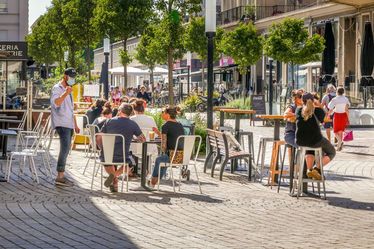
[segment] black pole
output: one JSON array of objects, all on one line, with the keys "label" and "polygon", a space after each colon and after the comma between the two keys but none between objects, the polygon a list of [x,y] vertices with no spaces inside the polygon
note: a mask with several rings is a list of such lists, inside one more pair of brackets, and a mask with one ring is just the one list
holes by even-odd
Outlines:
[{"label": "black pole", "polygon": [[269,60],[269,89],[268,87],[269,91],[269,114],[272,115],[272,110],[273,94],[273,85],[272,81],[273,81],[272,73],[273,67],[272,68],[273,60]]},{"label": "black pole", "polygon": [[214,44],[214,40],[215,32],[207,32],[206,34],[208,39],[208,43],[207,47],[208,51],[207,62],[207,126],[209,129],[213,129],[213,96],[214,84],[213,79],[214,75],[213,74],[213,62]]},{"label": "black pole", "polygon": [[104,53],[105,60],[104,65],[104,72],[103,76],[104,76],[103,82],[104,90],[104,99],[108,100],[109,98],[109,78],[108,80],[109,72],[109,68],[108,70],[109,64],[109,53]]},{"label": "black pole", "polygon": [[188,73],[187,86],[187,92],[189,97],[190,93],[190,69],[191,71],[190,65],[187,66],[188,71],[187,75]]}]

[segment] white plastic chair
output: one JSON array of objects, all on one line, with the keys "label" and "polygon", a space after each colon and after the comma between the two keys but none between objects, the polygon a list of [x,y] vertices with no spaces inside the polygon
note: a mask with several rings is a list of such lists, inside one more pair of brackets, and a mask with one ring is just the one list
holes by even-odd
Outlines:
[{"label": "white plastic chair", "polygon": [[[35,164],[34,159],[37,155],[37,151],[41,141],[41,136],[38,136],[38,133],[33,131],[20,131],[17,136],[16,145],[16,150],[11,152],[8,158],[7,163],[7,174],[6,178],[8,183],[10,179],[11,169],[14,157],[19,157],[23,159],[24,160],[20,162],[19,174],[23,171],[23,167],[22,163],[25,164],[28,158],[29,162],[29,165],[33,180],[34,179],[38,184],[39,182],[38,174],[37,172]],[[26,136],[24,135],[33,135],[37,137],[37,139],[34,139],[31,145],[26,144],[22,146],[19,145],[22,141],[22,136]]]},{"label": "white plastic chair", "polygon": [[22,117],[21,122],[18,126],[19,127],[13,128],[9,128],[9,130],[20,131],[24,130],[24,127],[26,123],[27,113],[27,111],[25,111]]},{"label": "white plastic chair", "polygon": [[[160,165],[158,175],[158,189],[159,191],[160,181],[161,167],[170,167],[170,174],[172,179],[173,187],[175,193],[175,185],[173,173],[173,168],[179,168],[179,170],[183,166],[193,165],[194,167],[200,192],[202,195],[202,191],[199,179],[196,164],[197,166],[197,158],[199,153],[202,140],[201,136],[193,135],[185,135],[183,136],[179,136],[176,142],[175,150],[171,156],[170,163],[166,163],[165,166]],[[179,164],[172,163],[175,157],[178,150],[178,146],[183,141],[183,162]],[[178,190],[180,191],[181,179],[181,170],[180,170],[179,177],[179,186]],[[194,151],[196,140],[198,140],[197,150]],[[192,163],[191,161],[192,158]]]},{"label": "white plastic chair", "polygon": [[[148,168],[150,171],[150,165],[152,165],[152,159],[156,157],[158,154],[157,145],[153,144],[148,144],[147,147],[147,155],[149,158],[148,162],[149,162]],[[131,152],[132,150],[133,155],[140,159],[142,158],[142,143],[132,143],[130,147]],[[150,128],[141,128],[141,130],[147,141],[148,139],[149,141],[149,133],[154,130]],[[140,160],[139,159],[138,164],[141,163],[142,160]],[[156,150],[154,149],[156,146]]]},{"label": "white plastic chair", "polygon": [[[104,161],[103,161],[95,157],[94,164],[91,186],[91,191],[93,188],[94,179],[96,172],[96,164],[101,168],[101,192],[103,188],[103,169],[104,165],[111,165],[124,166],[122,174],[126,176],[126,192],[128,192],[128,185],[129,179],[128,170],[128,166],[126,162],[125,147],[125,139],[123,135],[115,134],[111,134],[101,133],[95,135],[95,139],[93,141],[94,155],[98,154],[98,150],[96,146],[96,138],[101,135],[102,143],[102,149],[101,153],[103,153]],[[118,138],[122,142],[123,162],[119,163],[113,162],[115,143]],[[124,177],[123,175],[122,182],[121,191],[123,192]],[[126,173],[125,168],[127,168]]]},{"label": "white plastic chair", "polygon": [[[98,126],[96,125],[92,125],[88,124],[87,127],[88,134],[90,138],[89,143],[89,152],[88,158],[83,172],[83,176],[85,174],[86,170],[91,159],[94,155],[94,160],[96,160],[97,156],[97,154],[95,154],[94,145],[97,145],[93,143],[96,138],[96,132],[100,130]],[[97,151],[100,151],[97,149],[96,147]]]},{"label": "white plastic chair", "polygon": [[87,115],[81,114],[75,114],[76,121],[77,125],[80,130],[80,131],[78,134],[74,133],[72,140],[72,146],[70,151],[71,153],[72,148],[73,148],[76,135],[79,135],[84,137],[84,146],[85,156],[89,155],[88,154],[89,145],[87,144],[87,140],[90,139],[90,135],[89,135],[87,130],[84,125],[85,123],[87,124],[89,123],[89,119]]}]

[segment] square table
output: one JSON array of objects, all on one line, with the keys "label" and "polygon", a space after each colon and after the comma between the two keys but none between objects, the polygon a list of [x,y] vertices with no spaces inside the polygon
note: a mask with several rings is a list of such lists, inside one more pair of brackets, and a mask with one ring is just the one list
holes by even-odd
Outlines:
[{"label": "square table", "polygon": [[[9,135],[7,131],[9,127],[9,124],[13,123],[14,124],[18,124],[22,122],[21,120],[6,119],[2,119],[1,117],[0,122],[0,126],[4,131],[5,132],[1,132],[0,136],[2,136],[2,140],[1,138],[2,144],[2,159],[6,159],[7,158],[6,153],[7,155],[7,138]],[[12,133],[11,135],[13,135]]]}]

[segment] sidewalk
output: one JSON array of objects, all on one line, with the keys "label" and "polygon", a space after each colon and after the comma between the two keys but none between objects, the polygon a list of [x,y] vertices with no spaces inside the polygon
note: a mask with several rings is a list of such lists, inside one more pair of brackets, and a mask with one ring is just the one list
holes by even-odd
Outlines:
[{"label": "sidewalk", "polygon": [[[336,159],[326,167],[327,200],[309,197],[297,199],[289,197],[287,186],[283,187],[278,195],[275,188],[271,189],[259,183],[248,182],[245,176],[225,172],[223,181],[218,181],[218,174],[212,179],[209,174],[202,173],[202,163],[198,165],[204,194],[200,196],[194,174],[191,174],[192,181],[182,183],[181,192],[173,193],[171,183],[164,180],[160,187],[162,191],[149,193],[135,190],[140,184],[140,179],[131,180],[128,193],[110,194],[106,188],[102,194],[99,186],[100,180],[96,177],[94,190],[90,191],[91,176],[93,167],[91,165],[84,177],[82,174],[86,159],[83,151],[73,151],[68,160],[67,174],[77,183],[73,188],[54,187],[53,180],[47,177],[39,161],[37,165],[43,173],[40,178],[41,184],[32,183],[28,169],[25,176],[17,177],[17,170],[12,175],[10,183],[0,183],[0,248],[371,248],[374,243],[374,130],[354,130],[355,140],[345,146],[342,152],[338,152]],[[249,127],[248,122],[242,121],[242,129],[254,131],[256,158],[259,135],[272,136],[273,127]],[[52,153],[55,163],[58,151],[58,140],[54,140]]]}]

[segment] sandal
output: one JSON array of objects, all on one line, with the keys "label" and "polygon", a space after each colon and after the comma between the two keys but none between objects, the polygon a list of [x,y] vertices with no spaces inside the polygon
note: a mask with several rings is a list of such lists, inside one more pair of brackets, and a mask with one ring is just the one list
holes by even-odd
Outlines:
[{"label": "sandal", "polygon": [[106,187],[110,187],[112,184],[115,177],[114,174],[109,174],[108,178],[105,180],[104,185]]},{"label": "sandal", "polygon": [[115,193],[119,192],[118,191],[118,186],[110,185],[109,189],[110,187],[110,192]]}]

